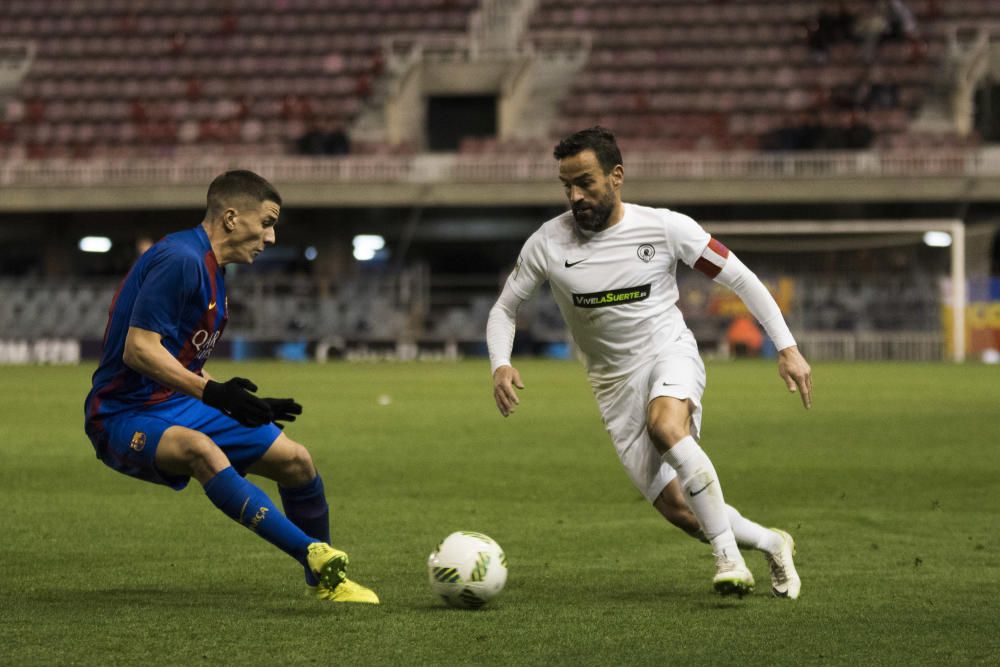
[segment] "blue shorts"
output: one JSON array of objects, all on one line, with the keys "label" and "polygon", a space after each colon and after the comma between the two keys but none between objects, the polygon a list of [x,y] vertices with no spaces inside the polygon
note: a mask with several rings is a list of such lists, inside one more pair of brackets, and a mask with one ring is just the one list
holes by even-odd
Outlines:
[{"label": "blue shorts", "polygon": [[259,427],[246,427],[230,417],[190,396],[177,394],[164,402],[102,418],[102,428],[98,430],[87,428],[98,457],[111,468],[124,474],[180,490],[188,484],[189,477],[165,474],[155,464],[156,450],[163,433],[172,426],[182,426],[205,434],[223,451],[237,472],[244,475],[249,467],[261,458],[280,435],[281,430],[272,423]]}]

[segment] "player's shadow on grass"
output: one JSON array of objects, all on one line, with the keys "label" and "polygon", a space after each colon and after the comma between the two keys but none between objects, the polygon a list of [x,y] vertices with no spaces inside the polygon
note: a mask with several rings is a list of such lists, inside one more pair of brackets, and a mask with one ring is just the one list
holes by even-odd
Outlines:
[{"label": "player's shadow on grass", "polygon": [[54,590],[36,591],[33,595],[36,602],[42,604],[69,605],[83,613],[95,613],[99,610],[110,610],[123,607],[174,608],[197,608],[208,607],[229,608],[233,605],[267,607],[276,603],[273,591],[250,591],[238,588],[207,589],[203,588],[141,586],[137,587],[119,587],[89,590]]},{"label": "player's shadow on grass", "polygon": [[707,581],[702,585],[681,581],[658,581],[652,585],[644,578],[609,577],[590,583],[575,582],[565,587],[550,589],[548,593],[540,593],[529,585],[526,590],[532,590],[544,600],[544,604],[561,605],[568,599],[588,600],[595,605],[645,606],[652,608],[665,605],[697,611],[709,609],[738,610],[745,608],[751,601],[771,598],[769,594],[756,593],[742,597],[723,597],[714,592]]},{"label": "player's shadow on grass", "polygon": [[[212,589],[183,587],[120,587],[89,590],[50,590],[33,592],[35,603],[70,608],[83,615],[110,613],[124,609],[231,609],[235,604],[243,608],[254,608],[257,613],[285,617],[294,616],[313,617],[319,607],[336,611],[354,608],[370,608],[374,606],[319,603],[304,595],[266,589],[255,591],[234,587]],[[763,601],[766,595],[756,594],[738,598],[722,598],[709,591],[680,586],[641,587],[629,588],[596,585],[588,589],[588,595],[576,599],[587,599],[590,606],[653,606],[669,604],[672,608],[685,607],[696,610],[742,611]],[[383,600],[382,608],[408,609],[415,612],[433,614],[483,614],[508,613],[528,606],[539,612],[550,606],[555,609],[565,607],[566,594],[546,593],[544,589],[533,591],[529,586],[522,591],[508,591],[502,598],[477,609],[464,609],[450,606],[432,598],[425,600]]]},{"label": "player's shadow on grass", "polygon": [[197,610],[200,615],[207,610],[217,610],[221,615],[234,609],[253,609],[255,614],[264,618],[285,619],[298,617],[314,619],[317,613],[346,613],[352,609],[379,609],[387,605],[349,604],[325,602],[299,593],[298,589],[262,589],[255,591],[229,586],[211,589],[170,586],[159,588],[149,586],[119,587],[91,590],[56,590],[38,591],[32,595],[36,603],[46,607],[73,609],[75,615],[92,616],[118,613],[125,609],[133,610],[170,610],[171,614],[186,615],[189,610]]},{"label": "player's shadow on grass", "polygon": [[468,609],[450,606],[443,602],[440,603],[432,602],[410,605],[410,609],[423,613],[444,613],[467,614],[489,614],[503,612],[506,605],[502,602],[497,603],[493,602],[477,609]]}]

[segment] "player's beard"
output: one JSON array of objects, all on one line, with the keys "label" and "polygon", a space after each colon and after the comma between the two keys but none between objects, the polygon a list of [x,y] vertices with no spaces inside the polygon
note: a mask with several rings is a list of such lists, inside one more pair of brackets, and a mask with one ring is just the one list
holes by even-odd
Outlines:
[{"label": "player's beard", "polygon": [[579,231],[588,234],[592,234],[600,232],[607,228],[610,217],[615,207],[615,192],[609,184],[600,200],[593,204],[581,203],[570,208]]}]

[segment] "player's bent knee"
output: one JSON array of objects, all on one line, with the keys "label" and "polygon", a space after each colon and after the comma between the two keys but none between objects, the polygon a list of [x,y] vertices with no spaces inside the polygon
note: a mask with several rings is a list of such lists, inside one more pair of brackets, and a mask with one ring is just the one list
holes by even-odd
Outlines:
[{"label": "player's bent knee", "polygon": [[299,486],[309,483],[316,475],[316,470],[310,453],[305,447],[282,434],[259,461],[250,468],[248,472],[261,475],[276,481],[279,485],[289,487]]},{"label": "player's bent knee", "polygon": [[291,484],[303,484],[307,483],[315,477],[316,473],[315,467],[310,453],[303,445],[292,442],[291,454],[284,467],[284,473],[290,480]]},{"label": "player's bent knee", "polygon": [[662,397],[655,400],[649,407],[647,417],[647,432],[657,449],[662,453],[683,439],[691,434],[690,408],[688,402],[668,397]]},{"label": "player's bent knee", "polygon": [[156,464],[166,473],[191,475],[203,483],[230,464],[222,450],[205,434],[182,427],[170,427],[162,436],[156,452]]},{"label": "player's bent knee", "polygon": [[654,422],[647,423],[647,431],[650,437],[660,454],[664,452],[691,433],[684,425],[662,420]]}]

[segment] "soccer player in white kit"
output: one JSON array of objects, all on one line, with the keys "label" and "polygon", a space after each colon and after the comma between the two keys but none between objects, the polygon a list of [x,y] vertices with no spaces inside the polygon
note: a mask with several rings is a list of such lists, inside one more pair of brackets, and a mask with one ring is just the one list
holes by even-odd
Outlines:
[{"label": "soccer player in white kit", "polygon": [[706,375],[694,338],[677,306],[676,267],[680,261],[734,290],[765,329],[778,350],[778,371],[790,392],[798,391],[807,410],[811,404],[811,368],[799,351],[776,302],[758,278],[736,256],[689,217],[669,210],[649,208],[621,202],[624,165],[613,132],[596,126],[568,136],[553,151],[571,210],[543,224],[527,241],[488,319],[487,332],[496,405],[504,418],[510,415],[519,401],[516,390],[525,387],[510,360],[517,309],[547,279],[555,300],[585,360],[588,377],[605,423],[622,462],[634,484],[666,519],[691,535],[710,542],[718,567],[712,583],[718,593],[743,595],[753,590],[754,580],[738,547],[760,549],[770,565],[772,591],[776,596],[797,599],[802,585],[793,563],[794,542],[788,532],[760,527],[726,504],[714,465],[698,442]]}]

